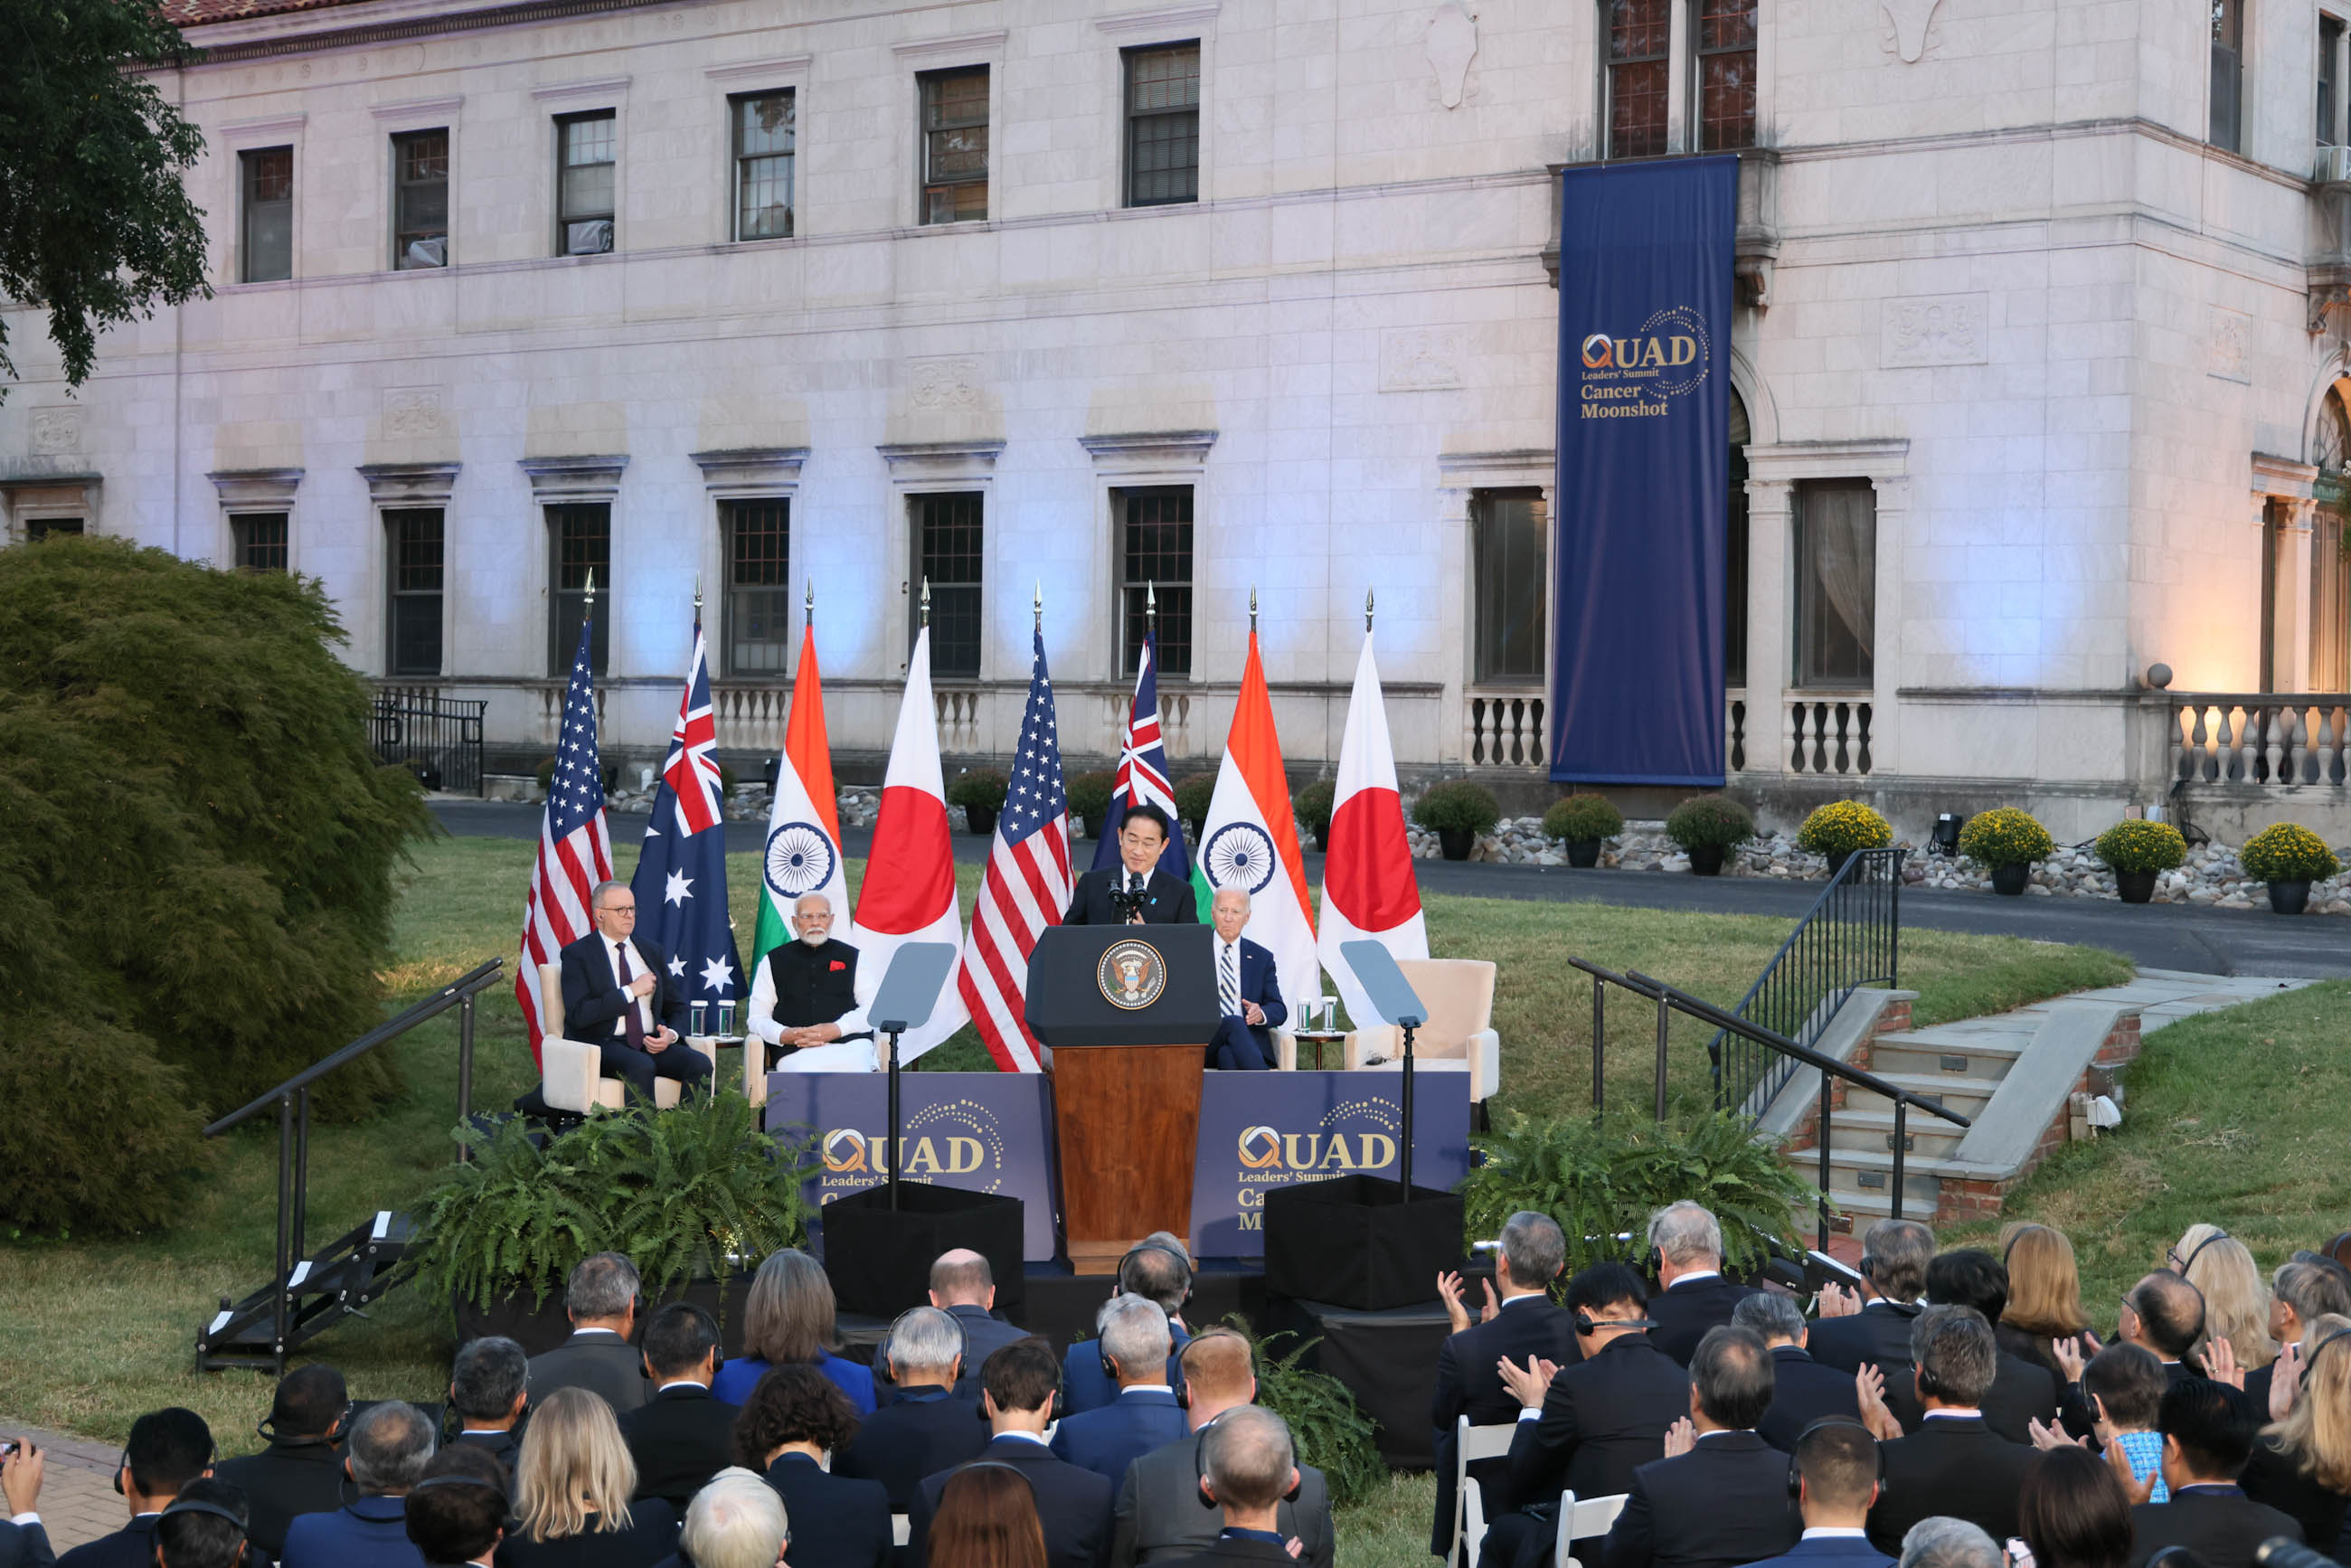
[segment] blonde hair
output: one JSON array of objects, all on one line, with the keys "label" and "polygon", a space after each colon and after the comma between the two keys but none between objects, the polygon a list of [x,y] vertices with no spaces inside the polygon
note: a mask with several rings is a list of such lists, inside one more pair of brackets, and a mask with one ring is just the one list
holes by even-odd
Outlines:
[{"label": "blonde hair", "polygon": [[2297,1463],[2299,1469],[2335,1492],[2351,1491],[2351,1344],[2333,1349],[2330,1343],[2351,1333],[2351,1319],[2328,1313],[2313,1321],[2301,1342],[2305,1384],[2287,1417],[2266,1427],[2262,1436],[2275,1440]]},{"label": "blonde hair", "polygon": [[2089,1324],[2081,1304],[2078,1270],[2071,1240],[2061,1231],[2043,1225],[2026,1223],[2004,1228],[2001,1240],[2009,1279],[2009,1299],[2001,1317],[2002,1323],[2033,1335],[2060,1338],[2080,1334]]},{"label": "blonde hair", "polygon": [[835,1295],[821,1265],[805,1252],[786,1248],[768,1256],[759,1267],[745,1303],[745,1348],[751,1355],[775,1365],[811,1364],[837,1347]]},{"label": "blonde hair", "polygon": [[569,1386],[557,1391],[533,1408],[515,1469],[519,1519],[524,1535],[538,1542],[595,1531],[626,1530],[632,1522],[628,1503],[636,1488],[637,1472],[609,1404],[592,1391]]},{"label": "blonde hair", "polygon": [[2201,1223],[2189,1227],[2173,1249],[2184,1276],[2204,1296],[2204,1333],[2189,1354],[2200,1362],[2206,1361],[2205,1347],[2221,1337],[2230,1341],[2238,1365],[2249,1370],[2270,1364],[2279,1349],[2267,1332],[2272,1294],[2247,1248],[2219,1227]]}]

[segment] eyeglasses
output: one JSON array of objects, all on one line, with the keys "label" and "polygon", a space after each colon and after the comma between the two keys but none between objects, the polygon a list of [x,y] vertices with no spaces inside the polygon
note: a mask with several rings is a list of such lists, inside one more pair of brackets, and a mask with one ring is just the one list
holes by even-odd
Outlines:
[{"label": "eyeglasses", "polygon": [[603,905],[598,913],[633,916],[636,913],[636,906],[632,904],[629,905]]}]

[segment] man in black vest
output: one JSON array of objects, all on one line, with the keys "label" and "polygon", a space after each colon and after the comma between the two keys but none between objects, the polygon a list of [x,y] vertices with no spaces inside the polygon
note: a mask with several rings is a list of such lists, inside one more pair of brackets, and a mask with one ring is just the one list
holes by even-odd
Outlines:
[{"label": "man in black vest", "polygon": [[1071,902],[1062,922],[1066,925],[1198,924],[1196,897],[1188,883],[1156,868],[1171,832],[1166,816],[1157,806],[1145,803],[1129,807],[1119,832],[1120,865],[1088,872],[1078,879]]},{"label": "man in black vest", "polygon": [[775,946],[758,968],[748,1009],[750,1030],[770,1048],[769,1062],[789,1071],[871,1071],[879,1066],[873,1038],[855,993],[858,949],[830,937],[833,915],[828,898],[812,892],[796,901],[792,922],[798,940]]}]

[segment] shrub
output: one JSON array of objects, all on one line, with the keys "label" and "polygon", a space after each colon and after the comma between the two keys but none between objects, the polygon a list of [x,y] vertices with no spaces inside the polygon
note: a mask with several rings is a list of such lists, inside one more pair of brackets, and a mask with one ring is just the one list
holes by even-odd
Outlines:
[{"label": "shrub", "polygon": [[2186,859],[2186,844],[2178,829],[2169,823],[2133,819],[2119,821],[2102,833],[2095,844],[2099,860],[2116,872],[2159,872],[2178,868]]},{"label": "shrub", "polygon": [[1070,812],[1084,821],[1086,831],[1098,835],[1105,824],[1110,802],[1115,785],[1115,777],[1112,772],[1097,770],[1078,774],[1066,779],[1066,790]]},{"label": "shrub", "polygon": [[1224,1322],[1253,1342],[1259,1385],[1257,1403],[1280,1416],[1290,1430],[1298,1463],[1312,1465],[1323,1470],[1332,1504],[1343,1507],[1364,1499],[1386,1482],[1388,1469],[1376,1447],[1376,1425],[1361,1411],[1349,1389],[1335,1377],[1297,1364],[1319,1340],[1303,1342],[1278,1357],[1275,1345],[1298,1337],[1292,1332],[1279,1332],[1259,1340],[1245,1316],[1236,1312]]},{"label": "shrub", "polygon": [[541,758],[535,768],[535,775],[539,790],[544,793],[550,789],[557,759],[550,755]]},{"label": "shrub", "polygon": [[1176,815],[1188,832],[1196,840],[1213,800],[1217,775],[1212,771],[1192,774],[1174,786],[1174,798]]},{"label": "shrub", "polygon": [[1571,842],[1603,840],[1621,833],[1625,822],[1621,812],[1607,797],[1594,793],[1575,793],[1554,803],[1542,817],[1542,831],[1552,840]]},{"label": "shrub", "polygon": [[35,1232],[58,1237],[77,1229],[131,1233],[160,1228],[174,1218],[210,1152],[199,1140],[200,1116],[188,1105],[189,1091],[182,1071],[160,1062],[148,1038],[114,1026],[45,1010],[26,1015],[0,1015],[7,1047],[0,1056],[0,1218]]},{"label": "shrub", "polygon": [[1798,832],[1798,842],[1804,850],[1822,854],[1849,853],[1855,851],[1889,847],[1893,838],[1889,822],[1875,810],[1861,802],[1843,800],[1819,806],[1809,815]]},{"label": "shrub", "polygon": [[1751,813],[1740,802],[1720,795],[1701,795],[1683,800],[1667,817],[1665,826],[1666,836],[1685,851],[1701,848],[1730,849],[1755,837],[1755,825]]},{"label": "shrub", "polygon": [[1298,823],[1318,837],[1327,834],[1335,803],[1335,783],[1328,779],[1318,779],[1304,786],[1294,798],[1293,807]]},{"label": "shrub", "polygon": [[720,786],[722,799],[733,799],[737,792],[738,785],[737,776],[731,768],[722,762],[719,766]]},{"label": "shrub", "polygon": [[1416,800],[1411,813],[1416,824],[1433,831],[1462,831],[1482,834],[1499,821],[1499,807],[1492,792],[1483,786],[1464,779],[1431,784]]},{"label": "shrub", "polygon": [[1972,816],[1960,831],[1959,846],[1961,855],[1988,867],[2032,864],[2053,852],[2055,843],[2044,828],[2030,814],[2016,808],[1996,808]]},{"label": "shrub", "polygon": [[2249,875],[2264,882],[2317,881],[2335,875],[2341,864],[2326,843],[2311,831],[2294,824],[2280,822],[2255,834],[2241,849],[2239,858]]},{"label": "shrub", "polygon": [[949,804],[990,811],[1000,810],[1007,798],[1009,783],[1006,774],[990,769],[977,768],[962,771],[946,788],[946,795]]}]

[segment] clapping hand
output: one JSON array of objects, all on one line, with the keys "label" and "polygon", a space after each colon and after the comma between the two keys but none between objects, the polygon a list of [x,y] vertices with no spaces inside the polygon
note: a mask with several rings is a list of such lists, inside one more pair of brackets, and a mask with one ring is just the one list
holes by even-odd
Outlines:
[{"label": "clapping hand", "polygon": [[2225,1384],[2241,1391],[2244,1388],[2245,1373],[2237,1361],[2231,1342],[2227,1337],[2216,1337],[2208,1342],[2205,1352],[2206,1374],[2213,1381]]},{"label": "clapping hand", "polygon": [[2076,1384],[2081,1382],[2085,1363],[2078,1340],[2067,1337],[2051,1341],[2053,1354],[2068,1384]]},{"label": "clapping hand", "polygon": [[1437,1278],[1437,1291],[1447,1311],[1450,1333],[1459,1333],[1471,1326],[1469,1314],[1461,1299],[1461,1277],[1458,1271],[1441,1271]]},{"label": "clapping hand", "polygon": [[2032,1445],[2036,1449],[2046,1450],[2070,1446],[2090,1447],[2086,1439],[2069,1438],[2059,1427],[2044,1424],[2036,1417],[2029,1421],[2029,1431]]},{"label": "clapping hand", "polygon": [[2129,1502],[2135,1505],[2150,1502],[2158,1471],[2151,1470],[2144,1479],[2136,1477],[2128,1456],[2120,1443],[2107,1445],[2106,1458]]},{"label": "clapping hand", "polygon": [[1892,1441],[1903,1436],[1901,1426],[1884,1400],[1884,1375],[1874,1363],[1864,1362],[1855,1375],[1856,1391],[1862,1422],[1879,1441]]},{"label": "clapping hand", "polygon": [[2283,1347],[2273,1367],[2270,1384],[2269,1416],[2272,1421],[2283,1421],[2290,1415],[2299,1392],[2304,1362],[2303,1349],[2300,1342],[2290,1342]]},{"label": "clapping hand", "polygon": [[1497,1363],[1499,1375],[1523,1408],[1540,1408],[1544,1402],[1550,1385],[1559,1370],[1558,1364],[1531,1355],[1523,1369],[1505,1356]]},{"label": "clapping hand", "polygon": [[1687,1416],[1674,1422],[1665,1436],[1663,1452],[1665,1458],[1671,1458],[1688,1454],[1696,1447],[1697,1432],[1693,1420]]},{"label": "clapping hand", "polygon": [[1862,1310],[1862,1301],[1857,1292],[1835,1281],[1830,1281],[1823,1286],[1818,1294],[1817,1316],[1822,1319],[1855,1315]]}]

